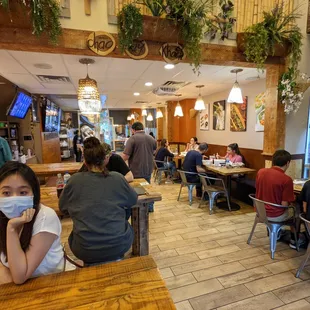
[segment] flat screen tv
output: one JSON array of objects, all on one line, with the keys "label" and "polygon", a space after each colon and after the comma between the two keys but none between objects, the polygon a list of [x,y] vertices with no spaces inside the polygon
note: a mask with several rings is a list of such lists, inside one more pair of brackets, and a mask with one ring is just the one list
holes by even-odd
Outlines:
[{"label": "flat screen tv", "polygon": [[17,92],[17,93],[11,105],[8,110],[7,115],[13,117],[24,119],[27,113],[32,102],[32,97],[25,94],[26,93],[21,92]]}]

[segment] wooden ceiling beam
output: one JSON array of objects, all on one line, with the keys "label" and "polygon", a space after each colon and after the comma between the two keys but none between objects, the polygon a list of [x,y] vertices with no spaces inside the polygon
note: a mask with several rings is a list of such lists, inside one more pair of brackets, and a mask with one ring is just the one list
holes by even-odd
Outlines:
[{"label": "wooden ceiling beam", "polygon": [[[39,37],[33,36],[31,29],[4,27],[0,27],[0,49],[14,50],[34,52],[49,53],[66,54],[92,56],[99,56],[87,48],[87,39],[91,32],[91,31],[68,29],[64,28],[62,36],[59,38],[59,42],[56,46],[49,43],[47,36],[43,35]],[[237,47],[229,46],[203,43],[201,44],[202,50],[202,64],[230,66],[255,67],[255,64],[247,62],[243,54],[238,52]],[[163,61],[162,57],[159,52],[162,43],[148,41],[149,53],[145,59],[150,60]],[[117,47],[108,57],[123,58],[131,58],[126,54],[122,54]],[[284,59],[277,57],[268,58],[268,64],[284,64]],[[117,34],[112,34],[115,38],[117,43]],[[190,61],[185,58],[183,62],[187,63]]]}]

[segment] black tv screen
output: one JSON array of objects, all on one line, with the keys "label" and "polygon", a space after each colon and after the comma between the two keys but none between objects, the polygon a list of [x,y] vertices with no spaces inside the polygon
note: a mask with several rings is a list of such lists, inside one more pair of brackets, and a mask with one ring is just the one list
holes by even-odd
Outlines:
[{"label": "black tv screen", "polygon": [[13,101],[8,111],[7,115],[13,117],[24,119],[32,102],[32,97],[29,96],[24,93],[20,92],[18,92]]}]

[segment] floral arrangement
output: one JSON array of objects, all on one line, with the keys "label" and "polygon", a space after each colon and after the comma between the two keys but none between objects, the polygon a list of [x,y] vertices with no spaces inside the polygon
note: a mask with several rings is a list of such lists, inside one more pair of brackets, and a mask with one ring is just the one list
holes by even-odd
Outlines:
[{"label": "floral arrangement", "polygon": [[303,73],[298,73],[296,74],[293,68],[291,68],[282,75],[279,85],[278,90],[279,88],[279,94],[281,102],[284,106],[284,110],[286,114],[290,114],[292,112],[296,113],[298,111],[301,104],[304,98],[304,93],[310,85],[310,77]]}]

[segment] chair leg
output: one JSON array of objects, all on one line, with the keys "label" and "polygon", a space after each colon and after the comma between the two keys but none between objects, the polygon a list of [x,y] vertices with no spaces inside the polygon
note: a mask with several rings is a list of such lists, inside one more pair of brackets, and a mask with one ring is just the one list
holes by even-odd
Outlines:
[{"label": "chair leg", "polygon": [[247,241],[247,244],[250,244],[251,240],[255,230],[256,226],[259,221],[258,217],[256,215],[254,222],[251,232]]},{"label": "chair leg", "polygon": [[306,253],[303,260],[298,269],[295,276],[297,277],[295,278],[299,278],[300,274],[304,268],[310,256],[310,246],[308,245]]},{"label": "chair leg", "polygon": [[188,195],[190,207],[192,204],[192,199],[193,201],[192,193],[195,186],[193,185],[188,185]]},{"label": "chair leg", "polygon": [[198,208],[200,208],[203,201],[204,201],[204,197],[205,191],[203,191],[202,194],[201,200],[200,200]]},{"label": "chair leg", "polygon": [[298,238],[297,235],[295,226],[291,226],[291,231],[293,231],[294,235],[295,242],[296,246],[296,250],[299,252]]},{"label": "chair leg", "polygon": [[276,250],[277,240],[278,232],[281,228],[281,225],[276,224],[272,224],[270,230],[270,237],[269,235],[270,240],[270,244],[271,258],[274,259],[275,252]]},{"label": "chair leg", "polygon": [[230,200],[227,192],[226,194],[226,198],[228,206],[229,211],[231,212],[231,209]]},{"label": "chair leg", "polygon": [[162,171],[157,171],[159,172],[158,181],[158,185],[162,184],[161,183],[162,175]]},{"label": "chair leg", "polygon": [[183,186],[183,182],[180,187],[179,195],[178,196],[177,201],[179,201],[181,193]]}]

